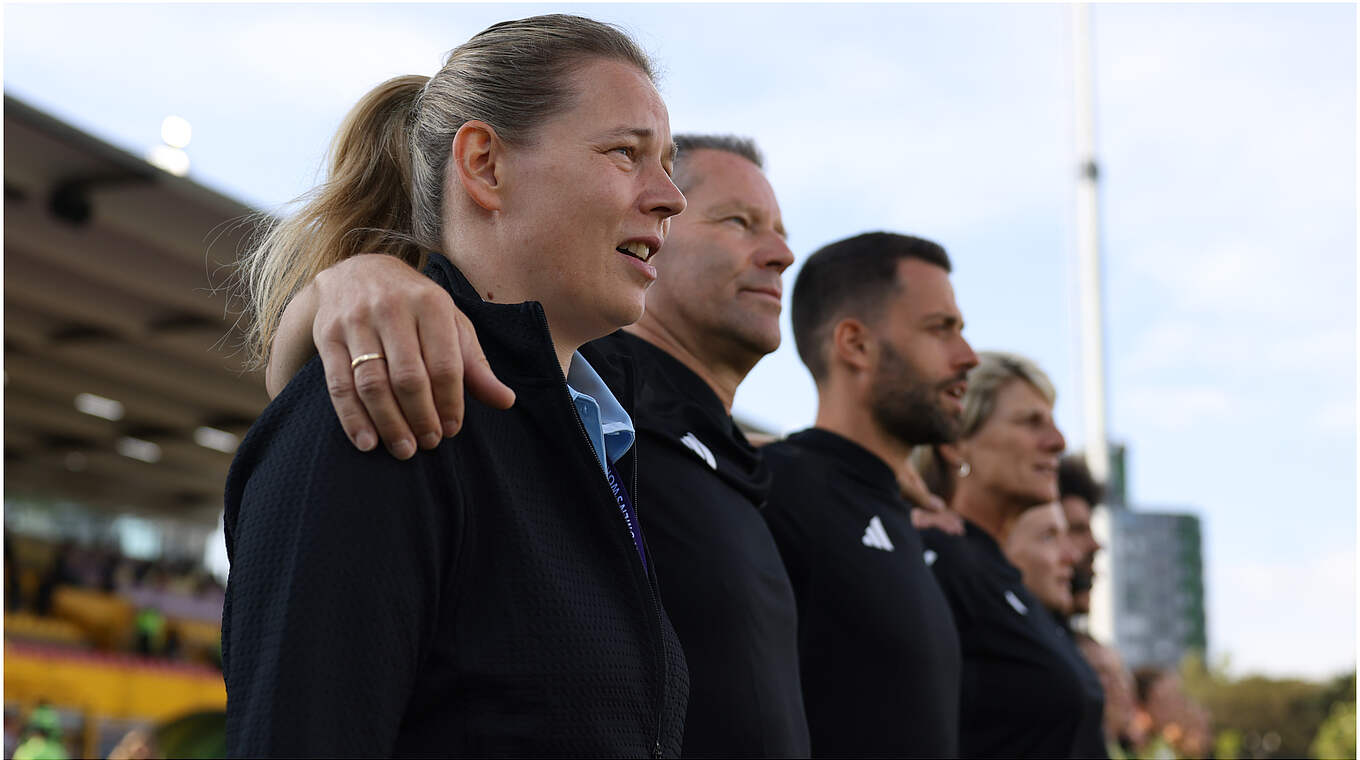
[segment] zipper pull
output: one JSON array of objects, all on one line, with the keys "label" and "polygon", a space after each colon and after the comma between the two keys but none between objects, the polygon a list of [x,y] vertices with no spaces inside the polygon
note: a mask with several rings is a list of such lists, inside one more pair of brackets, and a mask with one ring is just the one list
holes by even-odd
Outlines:
[{"label": "zipper pull", "polygon": [[659,760],[663,757],[663,753],[661,745],[658,740],[655,744],[653,752],[653,758]]}]

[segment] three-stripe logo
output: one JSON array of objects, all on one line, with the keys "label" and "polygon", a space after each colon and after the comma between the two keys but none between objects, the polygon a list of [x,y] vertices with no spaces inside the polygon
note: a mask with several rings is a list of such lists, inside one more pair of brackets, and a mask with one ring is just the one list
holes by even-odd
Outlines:
[{"label": "three-stripe logo", "polygon": [[869,523],[862,538],[862,543],[866,546],[885,551],[894,551],[895,548],[888,536],[878,516],[874,516]]}]

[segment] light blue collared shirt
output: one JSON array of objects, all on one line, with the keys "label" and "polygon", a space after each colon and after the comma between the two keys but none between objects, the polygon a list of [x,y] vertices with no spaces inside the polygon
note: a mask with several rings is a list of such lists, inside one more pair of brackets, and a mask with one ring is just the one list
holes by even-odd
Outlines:
[{"label": "light blue collared shirt", "polygon": [[576,352],[573,356],[567,375],[568,389],[602,468],[608,478],[608,466],[605,459],[606,454],[610,463],[617,462],[628,450],[635,440],[635,429],[631,419],[597,373],[580,353]]}]

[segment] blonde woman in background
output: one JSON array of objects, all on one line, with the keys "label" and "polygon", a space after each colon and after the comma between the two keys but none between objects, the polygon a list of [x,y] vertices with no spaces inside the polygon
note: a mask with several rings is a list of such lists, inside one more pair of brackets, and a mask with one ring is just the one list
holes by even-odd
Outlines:
[{"label": "blonde woman in background", "polygon": [[1029,509],[1057,501],[1057,464],[1066,444],[1051,415],[1056,394],[1049,378],[1030,360],[1013,354],[980,351],[977,365],[968,374],[958,437],[954,443],[916,449],[912,461],[928,483],[964,520],[964,535],[953,535],[934,528],[921,531],[927,559],[949,603],[959,632],[963,661],[960,725],[961,757],[1105,757],[1106,753],[1102,732],[1103,699],[1098,679],[1041,600],[1025,587],[1020,570],[1003,553],[1009,531]]}]

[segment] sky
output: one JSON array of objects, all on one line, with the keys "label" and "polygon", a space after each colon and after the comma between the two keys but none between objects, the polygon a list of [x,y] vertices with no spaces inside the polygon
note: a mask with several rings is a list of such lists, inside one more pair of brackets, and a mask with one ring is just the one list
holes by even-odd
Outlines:
[{"label": "sky", "polygon": [[[435,72],[447,51],[495,21],[555,11],[579,13],[625,26],[658,61],[674,132],[747,134],[760,142],[798,262],[786,275],[786,295],[802,259],[822,245],[864,231],[883,229],[929,237],[950,250],[956,292],[974,348],[1016,351],[1036,359],[1060,388],[1056,415],[1073,451],[1083,446],[1075,246],[1076,203],[1070,12],[1066,5],[528,5],[8,5],[4,9],[4,91],[138,155],[159,142],[161,120],[172,113],[193,124],[190,178],[255,206],[276,212],[316,183],[327,143],[346,111],[367,89],[396,74]],[[1322,677],[1354,667],[1356,643],[1356,19],[1353,5],[1100,5],[1091,9],[1099,157],[1110,439],[1127,445],[1129,499],[1137,508],[1193,512],[1203,519],[1210,658],[1229,657],[1232,671]],[[789,338],[756,367],[736,396],[735,414],[778,433],[807,427],[815,416],[815,388]]]}]

